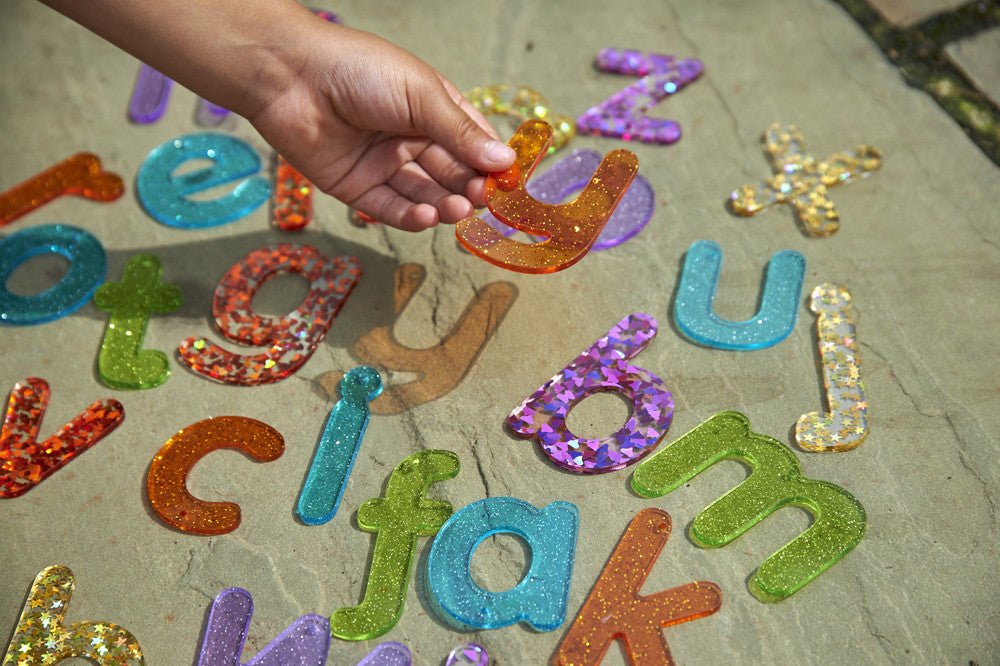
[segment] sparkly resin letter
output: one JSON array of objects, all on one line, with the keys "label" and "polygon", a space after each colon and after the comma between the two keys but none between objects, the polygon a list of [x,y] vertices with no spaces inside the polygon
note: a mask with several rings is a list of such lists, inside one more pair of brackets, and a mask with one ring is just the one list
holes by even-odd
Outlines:
[{"label": "sparkly resin letter", "polygon": [[[234,587],[225,589],[218,594],[212,604],[204,634],[197,666],[241,666],[240,658],[249,629],[253,612],[253,602],[251,594],[243,588]],[[305,666],[322,666],[326,664],[330,643],[329,623],[326,618],[312,613],[298,618],[244,665],[247,666],[284,666],[290,664]]]},{"label": "sparkly resin letter", "polygon": [[489,666],[490,661],[488,653],[482,645],[473,642],[469,642],[452,650],[446,659],[445,666]]},{"label": "sparkly resin letter", "polygon": [[117,427],[124,418],[124,407],[114,399],[96,401],[41,443],[37,442],[37,436],[48,405],[50,393],[49,385],[44,379],[31,377],[22,382],[17,382],[11,390],[0,434],[0,498],[14,498],[28,491],[95,444]]},{"label": "sparkly resin letter", "polygon": [[[426,576],[431,598],[441,617],[463,629],[496,629],[524,621],[537,631],[550,631],[563,624],[573,566],[578,528],[578,509],[571,503],[558,500],[540,510],[520,499],[509,497],[490,497],[465,506],[451,517],[434,540],[428,559]],[[531,564],[522,580],[510,590],[491,592],[480,587],[471,577],[471,561],[477,547],[488,537],[495,534],[514,534],[525,540],[531,548]]]},{"label": "sparkly resin letter", "polygon": [[881,167],[881,152],[873,146],[861,145],[856,151],[835,153],[825,161],[819,161],[806,151],[801,134],[796,127],[774,123],[765,132],[764,141],[775,175],[767,181],[754,185],[741,187],[730,195],[731,211],[743,216],[752,216],[778,204],[791,205],[804,232],[813,237],[828,237],[839,229],[839,216],[833,203],[828,197],[828,188],[868,176]]},{"label": "sparkly resin letter", "polygon": [[356,666],[411,666],[412,655],[409,649],[404,644],[392,641],[388,641],[380,644],[360,661]]},{"label": "sparkly resin letter", "polygon": [[746,416],[735,412],[723,412],[714,416],[640,465],[633,476],[632,487],[642,497],[660,497],[680,487],[709,467],[723,460],[738,460],[751,468],[749,477],[701,512],[691,524],[690,536],[696,545],[707,548],[725,546],[775,511],[791,505],[802,508],[812,516],[813,522],[806,530],[764,561],[749,583],[750,590],[760,601],[773,602],[787,598],[837,562],[860,542],[866,529],[866,513],[860,503],[849,493],[836,485],[803,477],[800,464],[792,450],[770,437],[753,432]]},{"label": "sparkly resin letter", "polygon": [[[194,229],[214,226],[237,220],[249,214],[270,197],[270,184],[264,179],[255,175],[261,170],[260,157],[249,144],[234,137],[218,133],[203,133],[183,136],[165,143],[154,149],[140,167],[137,178],[137,192],[141,203],[150,216],[166,225],[179,228]],[[188,197],[207,190],[239,181],[231,193],[212,200],[195,200]],[[186,162],[196,159],[213,161],[212,166],[175,176],[177,169]]]},{"label": "sparkly resin letter", "polygon": [[[241,385],[256,385],[277,382],[297,371],[311,356],[321,341],[360,277],[362,267],[355,257],[336,257],[331,260],[310,246],[283,244],[254,251],[231,268],[223,278],[214,295],[213,314],[220,333],[228,339],[242,344],[269,347],[265,352],[247,355],[232,353],[203,338],[188,337],[179,347],[179,359],[201,375],[220,382]],[[299,273],[310,282],[309,292],[300,307],[283,317],[260,316],[252,310],[252,298],[264,282],[280,273]]]},{"label": "sparkly resin letter", "polygon": [[[86,303],[106,275],[106,261],[105,253],[98,239],[85,230],[66,225],[42,225],[25,229],[4,238],[0,238],[0,324],[31,325],[52,321],[73,313]],[[31,258],[43,254],[60,254],[70,262],[68,270],[58,283],[46,290],[31,296],[23,296],[12,293],[6,286],[7,281],[19,265]]]},{"label": "sparkly resin letter", "polygon": [[149,124],[158,121],[165,112],[169,101],[173,80],[145,63],[140,64],[128,109],[128,117],[132,122],[140,124]]},{"label": "sparkly resin letter", "polygon": [[384,497],[366,501],[359,509],[357,519],[360,529],[377,534],[365,594],[360,606],[337,609],[331,618],[331,631],[334,636],[347,640],[368,640],[386,633],[396,624],[402,613],[418,537],[434,535],[452,513],[452,505],[446,501],[426,499],[426,494],[431,484],[452,478],[459,473],[459,460],[453,452],[439,450],[426,450],[407,456],[395,469],[390,476]]},{"label": "sparkly resin letter", "polygon": [[674,307],[674,316],[678,329],[692,341],[710,347],[731,350],[752,350],[770,347],[784,340],[793,330],[796,322],[805,272],[805,258],[798,252],[785,250],[775,253],[769,262],[759,309],[749,320],[735,322],[718,316],[713,308],[722,262],[722,249],[714,241],[696,241],[690,247],[685,258]]},{"label": "sparkly resin letter", "polygon": [[94,299],[96,307],[111,312],[99,355],[98,366],[101,380],[110,387],[121,389],[139,389],[157,387],[170,377],[169,361],[164,353],[156,350],[142,350],[141,347],[151,313],[168,313],[181,306],[180,288],[176,285],[161,283],[162,271],[158,258],[150,254],[139,254],[130,258],[123,271],[121,282],[102,284],[95,293]]},{"label": "sparkly resin letter", "polygon": [[649,595],[641,595],[640,591],[668,540],[673,526],[670,515],[661,509],[645,508],[632,519],[552,659],[553,666],[598,666],[614,640],[621,640],[631,665],[638,666],[645,664],[674,664],[663,628],[715,614],[721,606],[722,592],[715,583],[704,581],[691,583]]},{"label": "sparkly resin letter", "polygon": [[108,202],[118,199],[124,192],[123,180],[116,174],[102,170],[99,157],[88,153],[80,153],[70,157],[41,173],[0,194],[0,227],[5,225],[58,197],[69,194],[95,201]]},{"label": "sparkly resin letter", "polygon": [[470,252],[497,266],[521,273],[549,273],[566,269],[584,257],[596,241],[638,171],[638,159],[630,151],[616,150],[606,155],[588,183],[572,203],[549,204],[538,201],[527,192],[526,183],[543,156],[552,136],[552,127],[541,121],[529,121],[522,125],[508,143],[518,155],[513,166],[505,172],[489,174],[486,181],[486,198],[489,209],[504,224],[546,240],[535,243],[523,243],[509,239],[484,220],[474,217],[457,222],[456,233],[459,242]]},{"label": "sparkly resin letter", "polygon": [[241,519],[240,506],[231,502],[209,502],[193,497],[186,488],[186,478],[191,468],[206,454],[219,449],[236,449],[261,462],[273,461],[283,454],[284,442],[280,433],[269,425],[247,417],[223,416],[203,420],[187,426],[169,439],[154,457],[148,471],[147,490],[151,506],[164,522],[178,530],[203,535],[216,535],[231,532],[239,526]]},{"label": "sparkly resin letter", "polygon": [[580,133],[604,136],[655,144],[671,144],[679,140],[681,135],[680,125],[672,120],[651,117],[646,114],[660,102],[674,94],[699,77],[705,68],[699,59],[683,59],[678,61],[675,57],[651,53],[647,55],[638,51],[607,48],[599,52],[595,64],[600,70],[630,76],[644,77],[584,113],[576,122]]},{"label": "sparkly resin letter", "polygon": [[66,566],[49,566],[36,576],[3,661],[4,666],[33,666],[37,664],[53,664],[62,660],[77,657],[87,659],[99,666],[124,666],[131,663],[144,664],[140,645],[128,631],[117,625],[105,622],[83,621],[66,625],[64,620],[75,586],[73,573]]},{"label": "sparkly resin letter", "polygon": [[329,414],[297,505],[297,514],[302,521],[310,526],[324,524],[333,518],[338,508],[369,420],[369,403],[382,392],[382,383],[377,371],[371,367],[361,366],[348,372],[340,382],[340,398]]},{"label": "sparkly resin letter", "polygon": [[[364,334],[353,347],[353,354],[364,363],[396,372],[416,373],[417,379],[408,383],[389,386],[370,406],[374,414],[399,414],[413,407],[438,399],[452,391],[462,380],[517,298],[517,289],[512,283],[494,282],[478,290],[462,315],[440,343],[427,349],[412,349],[399,343],[393,333],[393,326],[376,327]],[[418,264],[402,264],[395,271],[394,312],[398,319],[426,278],[426,269]],[[332,397],[334,384],[339,381],[340,373],[332,372],[320,380]]]},{"label": "sparkly resin letter", "polygon": [[272,199],[272,225],[279,230],[288,232],[301,231],[312,221],[313,213],[313,185],[282,157],[278,154],[275,170],[275,181]]},{"label": "sparkly resin letter", "polygon": [[816,287],[811,294],[810,308],[818,317],[817,325],[818,343],[829,412],[825,414],[815,412],[802,415],[796,424],[795,439],[801,448],[818,452],[851,450],[863,442],[868,433],[869,425],[868,406],[864,384],[860,372],[860,358],[853,317],[851,313],[852,297],[848,290],[842,286],[825,283]]},{"label": "sparkly resin letter", "polygon": [[[627,362],[651,342],[657,331],[657,322],[652,316],[637,312],[621,320],[603,337],[583,352],[569,365],[544,384],[509,415],[508,425],[516,435],[537,440],[550,460],[563,468],[580,473],[602,473],[620,469],[637,461],[655,448],[670,426],[674,407],[671,393],[657,375]],[[581,401],[598,392],[615,392],[632,403],[631,415],[622,428],[612,435],[601,438],[582,438],[569,431],[566,421],[570,411]]]},{"label": "sparkly resin letter", "polygon": [[498,115],[507,117],[519,125],[527,121],[535,119],[547,122],[553,127],[552,144],[549,148],[547,154],[551,154],[564,146],[575,136],[576,130],[573,119],[569,116],[554,113],[549,107],[549,102],[539,93],[533,89],[526,87],[513,88],[503,84],[475,87],[465,95],[471,104],[485,115]]}]

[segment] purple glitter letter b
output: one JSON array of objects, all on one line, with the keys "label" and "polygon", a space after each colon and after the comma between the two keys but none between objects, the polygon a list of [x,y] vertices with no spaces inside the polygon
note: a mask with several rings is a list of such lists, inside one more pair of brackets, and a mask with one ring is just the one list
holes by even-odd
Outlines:
[{"label": "purple glitter letter b", "polygon": [[[657,322],[650,314],[636,313],[623,318],[606,334],[540,388],[509,415],[508,424],[515,434],[538,441],[546,455],[556,464],[571,471],[587,474],[602,473],[620,469],[637,461],[652,451],[670,427],[674,407],[672,396],[661,377],[627,362],[648,345],[657,332]],[[567,428],[566,420],[570,411],[585,398],[597,392],[616,392],[632,404],[631,414],[625,424],[609,437],[587,438],[576,436]]]}]

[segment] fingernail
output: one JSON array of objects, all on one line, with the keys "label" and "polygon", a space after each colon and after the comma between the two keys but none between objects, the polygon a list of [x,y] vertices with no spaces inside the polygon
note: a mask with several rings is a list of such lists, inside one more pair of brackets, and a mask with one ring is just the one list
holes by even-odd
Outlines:
[{"label": "fingernail", "polygon": [[514,159],[515,154],[512,148],[502,142],[496,141],[492,141],[488,145],[485,157],[490,161],[496,163],[509,163]]}]

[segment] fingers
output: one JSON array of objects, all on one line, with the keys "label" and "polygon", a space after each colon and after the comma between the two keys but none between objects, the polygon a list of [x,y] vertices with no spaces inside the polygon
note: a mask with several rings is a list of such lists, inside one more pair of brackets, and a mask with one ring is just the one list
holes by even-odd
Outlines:
[{"label": "fingers", "polygon": [[438,78],[454,102],[464,111],[482,128],[492,137],[496,139],[500,138],[496,130],[479,110],[459,91],[455,85],[438,72],[437,74]]},{"label": "fingers", "polygon": [[383,223],[402,230],[415,232],[436,226],[439,220],[439,213],[434,206],[424,203],[416,203],[402,196],[392,188],[383,184],[374,187],[363,194],[349,205]]},{"label": "fingers", "polygon": [[473,205],[463,196],[450,192],[429,176],[427,172],[417,164],[411,162],[400,168],[387,183],[390,187],[403,197],[417,204],[422,203],[432,205],[437,209],[440,222],[452,223],[469,216],[474,212]]}]

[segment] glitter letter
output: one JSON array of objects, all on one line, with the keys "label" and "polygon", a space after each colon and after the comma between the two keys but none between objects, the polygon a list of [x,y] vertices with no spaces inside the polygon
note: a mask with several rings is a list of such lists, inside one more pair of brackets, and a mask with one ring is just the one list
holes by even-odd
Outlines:
[{"label": "glitter letter", "polygon": [[[241,666],[240,658],[249,629],[253,612],[253,602],[251,594],[245,589],[235,587],[222,590],[213,601],[205,629],[197,666]],[[307,614],[298,618],[245,664],[245,666],[283,666],[287,664],[297,664],[303,666],[322,666],[326,663],[330,645],[329,623],[326,618],[315,614]]]},{"label": "glitter letter", "polygon": [[[518,125],[530,120],[535,119],[547,122],[553,127],[552,144],[546,153],[550,155],[567,144],[577,133],[572,117],[554,113],[549,107],[549,102],[536,90],[524,86],[515,88],[502,84],[495,84],[487,86],[478,86],[464,95],[474,107],[485,115],[506,116]],[[589,179],[590,174],[586,175],[585,181]]]},{"label": "glitter letter", "polygon": [[705,68],[699,59],[677,59],[673,56],[651,53],[647,55],[638,51],[607,48],[600,51],[594,63],[602,71],[643,77],[581,115],[577,121],[577,127],[581,133],[631,140],[655,144],[671,144],[679,140],[681,135],[680,125],[672,120],[650,117],[647,113],[661,101],[674,94],[698,78]]},{"label": "glitter letter", "polygon": [[493,264],[513,271],[525,273],[549,273],[566,269],[581,259],[596,241],[638,171],[638,160],[633,153],[623,150],[612,151],[605,156],[588,183],[572,203],[546,204],[532,197],[526,190],[526,183],[543,156],[552,136],[552,128],[543,121],[525,121],[508,143],[518,155],[515,162],[506,172],[489,174],[486,181],[486,201],[491,212],[504,224],[546,240],[535,243],[523,243],[508,239],[487,222],[477,217],[468,218],[456,223],[456,237],[468,251]]},{"label": "glitter letter", "polygon": [[718,316],[713,308],[722,262],[722,250],[716,242],[703,240],[694,242],[686,253],[674,307],[674,318],[679,330],[692,341],[710,347],[731,350],[752,350],[770,347],[784,340],[793,330],[796,322],[805,272],[805,259],[800,253],[790,250],[783,250],[773,254],[769,263],[758,310],[751,318],[744,321],[731,321]]},{"label": "glitter letter", "polygon": [[0,227],[5,225],[58,197],[69,194],[95,201],[108,202],[118,199],[124,192],[123,180],[116,174],[102,170],[99,157],[88,153],[80,153],[70,157],[54,166],[0,194]]},{"label": "glitter letter", "polygon": [[[513,284],[505,282],[489,283],[478,291],[454,326],[439,344],[426,349],[413,349],[402,345],[395,338],[392,326],[376,327],[364,334],[354,346],[353,352],[363,363],[397,372],[416,373],[417,379],[408,383],[390,386],[370,405],[374,414],[398,414],[410,408],[438,399],[453,390],[462,380],[517,298],[517,289]],[[426,277],[426,269],[418,264],[402,264],[396,269],[393,301],[396,318],[400,316]],[[330,372],[320,381],[333,396],[333,387],[340,378],[340,372]]]},{"label": "glitter letter", "polygon": [[297,503],[297,514],[303,522],[309,525],[324,524],[333,518],[338,508],[369,420],[369,403],[382,392],[382,383],[377,371],[370,367],[362,366],[350,370],[340,382],[340,400],[335,404],[328,417]]},{"label": "glitter letter", "polygon": [[173,80],[145,63],[140,63],[128,109],[128,117],[133,123],[148,124],[158,121],[165,112],[169,101]]},{"label": "glitter letter", "polygon": [[338,609],[331,617],[331,629],[334,636],[347,640],[368,640],[386,633],[396,624],[402,613],[418,536],[433,536],[452,513],[452,505],[446,501],[426,499],[426,494],[431,484],[455,477],[459,470],[458,457],[452,452],[440,450],[426,450],[410,455],[399,463],[390,476],[384,497],[368,500],[359,509],[357,519],[360,529],[377,534],[364,598],[359,606]]},{"label": "glitter letter", "polygon": [[816,286],[811,295],[810,308],[818,317],[817,325],[818,343],[829,412],[825,414],[814,412],[802,415],[796,424],[795,439],[802,448],[812,451],[845,451],[853,449],[863,442],[868,433],[869,425],[868,407],[864,384],[860,372],[860,359],[855,327],[851,312],[852,296],[845,287],[828,283]]},{"label": "glitter letter", "polygon": [[286,161],[284,157],[278,155],[276,159],[274,191],[272,197],[272,226],[282,231],[291,232],[303,230],[313,219],[313,186],[307,179]]},{"label": "glitter letter", "polygon": [[455,647],[449,654],[444,666],[489,666],[490,662],[488,652],[481,644],[470,642],[463,645]]},{"label": "glitter letter", "polygon": [[170,438],[153,458],[147,477],[147,491],[151,506],[164,522],[178,530],[203,535],[216,535],[231,532],[239,526],[241,519],[240,505],[230,502],[210,502],[194,498],[187,489],[186,478],[191,468],[206,454],[219,449],[236,449],[261,462],[273,461],[283,454],[284,440],[280,433],[269,425],[250,418],[234,416],[223,416],[203,420],[187,426]]},{"label": "glitter letter", "polygon": [[391,641],[387,641],[377,646],[356,665],[359,666],[411,666],[412,655],[409,649],[402,643]]},{"label": "glitter letter", "polygon": [[[653,450],[670,426],[674,407],[671,393],[657,375],[627,362],[648,345],[656,334],[658,322],[648,314],[636,313],[623,318],[603,337],[583,352],[569,365],[544,384],[509,415],[507,424],[516,435],[537,440],[545,453],[555,464],[575,472],[591,474],[617,470],[635,462]],[[578,403],[597,392],[615,392],[632,403],[631,415],[622,427],[610,436],[599,438],[582,438],[570,432],[565,422],[569,413]]]},{"label": "glitter letter", "polygon": [[645,508],[632,519],[551,661],[553,666],[598,666],[614,640],[623,642],[630,665],[637,666],[644,664],[674,664],[663,628],[712,615],[721,607],[722,593],[715,583],[704,581],[687,584],[649,595],[639,593],[671,534],[672,525],[669,513],[655,508]]},{"label": "glitter letter", "polygon": [[[237,220],[249,214],[269,198],[271,189],[268,181],[255,175],[261,170],[260,157],[249,144],[232,136],[219,133],[200,133],[187,135],[168,141],[154,149],[140,167],[136,181],[139,200],[149,215],[163,224],[177,228],[194,229],[215,226]],[[188,196],[240,180],[230,194],[206,201],[193,200]],[[182,164],[194,159],[211,160],[212,166],[175,176],[175,172]]]},{"label": "glitter letter", "polygon": [[720,460],[735,459],[750,467],[750,476],[699,514],[691,525],[690,536],[696,545],[704,548],[725,546],[775,511],[788,506],[798,506],[812,515],[813,522],[804,532],[766,559],[760,566],[749,584],[751,592],[761,601],[777,602],[793,594],[837,562],[860,542],[866,530],[866,514],[861,504],[849,493],[836,485],[803,477],[800,464],[793,451],[773,438],[753,432],[746,416],[736,412],[722,412],[712,417],[640,465],[633,475],[632,487],[640,496],[654,498],[672,492]]},{"label": "glitter letter", "polygon": [[[573,503],[562,501],[554,502],[539,510],[529,503],[513,497],[489,497],[463,507],[446,522],[433,542],[427,563],[426,579],[432,601],[440,616],[458,627],[468,629],[496,629],[524,621],[537,631],[550,631],[563,624],[573,566],[578,528],[578,510]],[[488,537],[497,533],[518,535],[531,547],[531,564],[521,581],[511,589],[500,592],[486,591],[474,581],[470,572],[472,558],[477,547]]]},{"label": "glitter letter", "polygon": [[44,664],[53,664],[62,660],[77,657],[87,659],[100,666],[124,666],[131,663],[144,664],[141,648],[137,640],[124,628],[108,622],[81,621],[66,625],[64,620],[75,586],[74,576],[68,567],[56,565],[45,568],[36,576],[3,661],[4,666]]},{"label": "glitter letter", "polygon": [[138,389],[155,387],[165,382],[170,376],[169,362],[165,354],[157,350],[141,350],[142,344],[151,313],[167,313],[180,307],[181,295],[179,286],[161,283],[162,271],[159,260],[152,254],[139,254],[130,258],[123,271],[121,281],[104,283],[95,293],[94,299],[96,307],[111,312],[98,359],[99,375],[107,386],[120,389]]},{"label": "glitter letter", "polygon": [[[246,385],[256,385],[277,382],[297,371],[311,357],[362,274],[357,258],[345,256],[329,259],[310,246],[283,244],[254,251],[229,270],[216,289],[213,301],[213,314],[220,333],[229,339],[242,344],[269,347],[264,353],[242,355],[230,352],[203,338],[188,337],[179,347],[179,358],[197,373],[223,383]],[[300,307],[283,317],[260,316],[252,310],[252,297],[264,282],[280,273],[300,273],[310,282],[309,292]]]},{"label": "glitter letter", "polygon": [[27,492],[113,431],[124,420],[124,408],[116,399],[97,400],[40,444],[36,438],[49,401],[50,389],[45,379],[30,377],[23,382],[17,382],[11,390],[0,435],[0,498],[14,498]]},{"label": "glitter letter", "polygon": [[[24,229],[0,240],[0,324],[31,325],[52,321],[73,313],[85,304],[105,277],[106,267],[105,253],[98,239],[87,231],[67,225],[41,225]],[[49,253],[63,255],[70,263],[69,268],[57,284],[33,296],[22,296],[11,292],[5,284],[20,264],[35,256]]]}]

